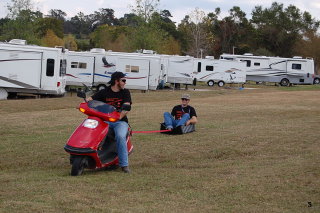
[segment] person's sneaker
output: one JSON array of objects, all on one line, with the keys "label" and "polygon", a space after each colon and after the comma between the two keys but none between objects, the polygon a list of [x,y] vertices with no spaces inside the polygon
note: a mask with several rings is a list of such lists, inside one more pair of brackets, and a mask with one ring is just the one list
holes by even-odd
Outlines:
[{"label": "person's sneaker", "polygon": [[121,170],[125,173],[130,173],[129,167],[127,166],[123,167],[121,167]]},{"label": "person's sneaker", "polygon": [[172,127],[166,127],[167,130],[172,131]]}]

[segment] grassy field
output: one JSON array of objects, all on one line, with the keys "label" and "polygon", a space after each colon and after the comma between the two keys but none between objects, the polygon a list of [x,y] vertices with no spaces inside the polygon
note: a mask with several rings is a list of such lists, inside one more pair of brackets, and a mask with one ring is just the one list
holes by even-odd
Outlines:
[{"label": "grassy field", "polygon": [[[320,212],[320,157],[319,134],[320,112],[320,86],[314,86],[283,88],[260,85],[252,89],[246,88],[242,90],[235,88],[224,89],[203,87],[189,90],[192,99],[190,104],[196,108],[199,121],[196,127],[196,132],[183,135],[171,136],[158,133],[133,135],[134,153],[129,157],[132,174],[124,174],[119,171],[98,171],[86,170],[83,176],[70,177],[69,157],[63,148],[68,138],[85,116],[76,109],[81,100],[73,94],[63,98],[12,100],[0,101],[0,212],[193,212]],[[179,97],[186,91],[133,92],[133,108],[128,117],[133,130],[158,130],[163,111],[170,111],[173,106],[180,103]]]}]

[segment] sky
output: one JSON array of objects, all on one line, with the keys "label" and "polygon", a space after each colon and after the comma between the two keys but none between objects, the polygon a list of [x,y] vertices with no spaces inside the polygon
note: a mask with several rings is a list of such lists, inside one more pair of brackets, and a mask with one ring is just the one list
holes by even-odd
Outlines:
[{"label": "sky", "polygon": [[[177,23],[180,23],[183,18],[197,8],[198,8],[206,13],[214,12],[215,8],[220,7],[221,11],[221,18],[227,15],[229,10],[234,6],[239,6],[241,10],[247,14],[246,18],[251,18],[251,13],[255,6],[261,6],[264,8],[270,8],[273,1],[284,4],[284,9],[291,4],[299,8],[302,12],[305,11],[309,12],[313,17],[320,21],[320,1],[318,0],[265,0],[239,0],[235,1],[227,0],[160,0],[159,10],[169,10],[172,16],[172,20]],[[82,12],[86,15],[92,14],[94,11],[98,11],[101,8],[110,8],[114,10],[117,18],[123,17],[124,13],[130,13],[131,11],[130,5],[135,6],[135,0],[31,0],[34,4],[34,8],[39,10],[46,15],[50,9],[59,9],[67,13],[67,17],[74,17],[78,12]],[[0,18],[4,18],[8,12],[7,7],[8,3],[11,3],[11,0],[0,0]]]}]

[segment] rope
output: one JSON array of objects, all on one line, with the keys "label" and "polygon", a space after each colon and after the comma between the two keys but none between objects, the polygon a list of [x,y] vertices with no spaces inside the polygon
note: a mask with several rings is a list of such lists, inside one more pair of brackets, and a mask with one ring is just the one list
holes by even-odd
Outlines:
[{"label": "rope", "polygon": [[132,135],[134,133],[153,133],[164,132],[168,132],[173,130],[155,130],[153,131],[132,131]]}]

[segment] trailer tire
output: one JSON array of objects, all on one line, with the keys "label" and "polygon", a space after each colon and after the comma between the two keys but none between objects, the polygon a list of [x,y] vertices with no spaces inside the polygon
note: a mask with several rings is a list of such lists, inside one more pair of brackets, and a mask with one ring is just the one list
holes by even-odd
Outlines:
[{"label": "trailer tire", "polygon": [[219,87],[223,87],[225,85],[224,81],[219,81],[218,84]]},{"label": "trailer tire", "polygon": [[290,81],[287,79],[285,78],[281,80],[280,83],[281,86],[289,86],[290,85]]},{"label": "trailer tire", "polygon": [[313,84],[320,84],[320,78],[314,78]]},{"label": "trailer tire", "polygon": [[207,85],[211,87],[214,86],[214,81],[213,80],[209,80],[207,83]]},{"label": "trailer tire", "polygon": [[106,85],[102,84],[101,84],[97,86],[97,90],[99,91],[107,88]]}]

